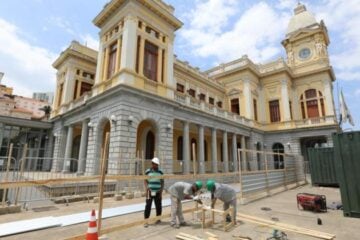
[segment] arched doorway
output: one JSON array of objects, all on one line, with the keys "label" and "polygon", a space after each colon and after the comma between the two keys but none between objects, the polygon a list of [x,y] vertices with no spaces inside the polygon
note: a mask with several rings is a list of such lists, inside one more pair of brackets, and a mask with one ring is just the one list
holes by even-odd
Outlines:
[{"label": "arched doorway", "polygon": [[279,154],[284,154],[284,146],[280,143],[275,143],[272,148],[274,155],[273,154],[274,162],[274,169],[283,169],[284,167],[284,156]]},{"label": "arched doorway", "polygon": [[79,151],[80,147],[81,135],[77,135],[73,140],[72,152],[71,156],[70,167],[70,172],[77,172],[78,167],[78,163]]},{"label": "arched doorway", "polygon": [[157,135],[156,126],[154,122],[150,120],[143,120],[139,125],[137,131],[137,143],[136,150],[139,155],[146,160],[151,160],[154,156],[158,156],[159,158],[159,154],[157,151]]},{"label": "arched doorway", "polygon": [[258,170],[261,170],[262,169],[261,158],[261,152],[260,154],[261,148],[261,144],[262,143],[258,142],[256,144],[256,149],[257,153],[256,151],[257,166]]}]

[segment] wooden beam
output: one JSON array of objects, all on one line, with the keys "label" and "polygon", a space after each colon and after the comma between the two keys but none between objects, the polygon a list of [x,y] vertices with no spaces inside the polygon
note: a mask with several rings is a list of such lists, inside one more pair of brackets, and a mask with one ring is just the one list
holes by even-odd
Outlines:
[{"label": "wooden beam", "polygon": [[105,145],[103,149],[101,160],[101,174],[99,184],[99,199],[98,218],[98,232],[101,232],[102,216],[103,203],[104,191],[104,187],[107,163],[107,159],[109,148],[109,137],[110,133],[108,132],[106,132],[105,139]]},{"label": "wooden beam", "polygon": [[298,227],[293,225],[286,224],[260,218],[249,215],[238,213],[237,216],[241,220],[269,227],[271,228],[280,230],[293,232],[305,235],[310,236],[321,239],[331,240],[335,238],[335,235],[333,234],[322,232],[310,229]]}]

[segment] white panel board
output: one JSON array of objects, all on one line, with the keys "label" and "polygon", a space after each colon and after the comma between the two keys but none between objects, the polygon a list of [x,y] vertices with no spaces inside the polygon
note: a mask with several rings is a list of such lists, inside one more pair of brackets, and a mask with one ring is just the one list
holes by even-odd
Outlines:
[{"label": "white panel board", "polygon": [[61,226],[61,222],[59,222],[56,218],[52,217],[42,217],[44,218],[39,218],[27,220],[25,220],[0,224],[0,236],[4,236],[16,234],[31,231],[38,230],[46,228]]}]

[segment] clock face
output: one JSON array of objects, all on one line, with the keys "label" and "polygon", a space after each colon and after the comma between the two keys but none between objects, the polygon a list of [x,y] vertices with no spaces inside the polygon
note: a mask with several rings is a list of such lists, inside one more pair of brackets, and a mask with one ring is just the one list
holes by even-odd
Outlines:
[{"label": "clock face", "polygon": [[302,59],[306,59],[310,56],[311,52],[309,48],[304,48],[300,50],[299,53],[299,57]]}]

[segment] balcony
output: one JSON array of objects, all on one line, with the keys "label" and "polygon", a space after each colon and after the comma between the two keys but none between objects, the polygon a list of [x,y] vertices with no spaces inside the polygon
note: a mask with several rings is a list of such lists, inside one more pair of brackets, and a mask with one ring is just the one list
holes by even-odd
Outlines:
[{"label": "balcony", "polygon": [[175,101],[190,108],[199,110],[221,118],[244,125],[248,127],[254,127],[258,129],[265,130],[282,130],[296,128],[301,128],[318,126],[331,125],[337,124],[336,116],[327,116],[323,117],[306,119],[286,121],[279,122],[273,123],[259,122],[251,120],[234,113],[226,111],[226,110],[218,107],[196,99],[188,95],[182,93],[176,92],[175,95]]}]

